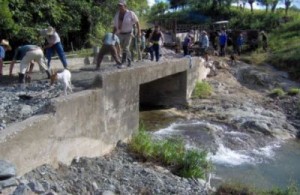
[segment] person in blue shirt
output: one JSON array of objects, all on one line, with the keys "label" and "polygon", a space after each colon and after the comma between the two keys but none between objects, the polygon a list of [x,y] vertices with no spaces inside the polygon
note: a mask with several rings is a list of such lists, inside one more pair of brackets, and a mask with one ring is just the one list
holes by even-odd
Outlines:
[{"label": "person in blue shirt", "polygon": [[6,51],[7,51],[11,50],[11,46],[10,46],[8,41],[4,39],[2,41],[1,39],[0,48],[0,76],[4,75],[3,74],[3,62],[5,57]]},{"label": "person in blue shirt", "polygon": [[31,65],[34,61],[38,63],[40,67],[46,71],[48,78],[50,78],[50,72],[49,72],[45,62],[44,59],[44,54],[42,50],[39,46],[35,45],[23,45],[25,46],[20,46],[16,49],[15,54],[12,61],[10,65],[9,74],[11,76],[12,76],[12,72],[15,64],[17,60],[20,60],[20,66],[19,79],[19,83],[25,83],[25,74],[29,65]]},{"label": "person in blue shirt", "polygon": [[219,36],[219,40],[220,52],[220,56],[225,56],[226,54],[225,50],[227,42],[227,40],[228,38],[224,28],[223,28]]},{"label": "person in blue shirt", "polygon": [[122,68],[122,64],[119,57],[121,48],[120,47],[120,41],[118,37],[114,32],[117,30],[114,27],[113,32],[107,33],[105,35],[103,39],[103,44],[98,54],[97,59],[96,66],[96,70],[99,70],[100,68],[101,63],[103,59],[104,55],[110,53],[116,62],[118,66],[118,68]]}]

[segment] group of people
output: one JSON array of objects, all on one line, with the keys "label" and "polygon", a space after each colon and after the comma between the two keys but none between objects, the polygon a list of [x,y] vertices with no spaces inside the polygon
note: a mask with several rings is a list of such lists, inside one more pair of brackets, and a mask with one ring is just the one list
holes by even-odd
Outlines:
[{"label": "group of people", "polygon": [[[213,50],[214,50],[214,54],[221,56],[225,56],[226,54],[226,48],[229,41],[230,41],[233,46],[232,54],[233,53],[239,55],[241,55],[242,50],[244,43],[245,45],[245,40],[244,36],[242,32],[240,32],[235,36],[230,38],[228,34],[225,29],[226,28],[222,28],[219,32],[212,33],[210,37],[206,31],[202,30],[198,40],[199,44],[199,48],[200,54],[207,62],[208,58],[208,49],[210,46],[210,42],[211,42]],[[189,55],[190,55],[191,51],[191,47],[195,44],[194,35],[195,34],[193,30],[189,31],[191,32],[188,32],[184,39],[182,43],[182,47],[184,56]],[[264,51],[266,51],[268,46],[267,36],[265,32],[261,31],[260,33],[262,42],[262,47]]]},{"label": "group of people", "polygon": [[152,62],[154,59],[154,55],[156,61],[159,61],[160,55],[160,43],[164,41],[163,34],[160,29],[159,25],[155,25],[154,31],[150,33],[147,38],[146,33],[141,33],[140,25],[138,18],[134,12],[128,9],[125,0],[120,0],[118,4],[118,11],[115,16],[113,22],[114,23],[113,27],[112,32],[106,33],[103,39],[103,44],[98,54],[96,62],[96,70],[99,70],[103,59],[104,55],[111,54],[116,63],[118,68],[126,68],[125,62],[127,63],[127,67],[130,67],[133,58],[130,49],[131,43],[133,38],[141,40],[141,47],[142,51],[146,50],[150,53]]},{"label": "group of people", "polygon": [[[31,44],[25,45],[20,46],[15,49],[14,57],[10,64],[9,71],[9,75],[12,76],[13,74],[13,69],[16,62],[20,60],[20,68],[18,78],[19,83],[25,83],[25,78],[31,76],[28,74],[32,73],[33,67],[35,62],[38,63],[40,70],[46,72],[48,78],[50,78],[50,71],[51,67],[50,65],[52,57],[55,51],[58,55],[62,63],[64,68],[67,69],[68,65],[62,44],[59,35],[53,27],[50,26],[46,29],[44,29],[39,32],[47,40],[47,44],[42,48],[40,46]],[[12,49],[10,45],[8,40],[2,39],[0,46],[0,72],[2,77],[3,71],[3,60],[5,57],[5,52]],[[46,66],[44,55],[44,50],[46,51],[47,64]]]}]

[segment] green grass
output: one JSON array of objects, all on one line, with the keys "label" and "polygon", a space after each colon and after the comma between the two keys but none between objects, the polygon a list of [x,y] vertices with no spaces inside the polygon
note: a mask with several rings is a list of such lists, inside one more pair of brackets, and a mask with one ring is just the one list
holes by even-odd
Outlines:
[{"label": "green grass", "polygon": [[285,95],[285,91],[284,93],[283,89],[279,88],[276,88],[274,89],[270,92],[271,97],[272,96],[279,97],[283,97]]},{"label": "green grass", "polygon": [[207,98],[211,95],[213,90],[211,86],[208,82],[203,81],[201,82],[197,82],[192,95],[193,98]]},{"label": "green grass", "polygon": [[217,191],[213,194],[215,195],[234,194],[253,195],[295,195],[299,194],[299,190],[295,183],[291,183],[286,189],[274,188],[270,190],[260,190],[252,186],[249,186],[244,184],[236,183],[225,183],[218,187]]},{"label": "green grass", "polygon": [[298,95],[300,93],[300,89],[298,88],[293,87],[289,89],[288,92],[289,95]]},{"label": "green grass", "polygon": [[150,134],[144,130],[140,130],[136,135],[134,135],[129,145],[130,150],[144,158],[148,161],[157,162],[169,167],[174,174],[184,177],[189,178],[205,178],[207,172],[211,169],[211,165],[206,159],[207,153],[203,151],[193,150],[186,150],[183,141],[180,139],[154,140],[153,140]]}]

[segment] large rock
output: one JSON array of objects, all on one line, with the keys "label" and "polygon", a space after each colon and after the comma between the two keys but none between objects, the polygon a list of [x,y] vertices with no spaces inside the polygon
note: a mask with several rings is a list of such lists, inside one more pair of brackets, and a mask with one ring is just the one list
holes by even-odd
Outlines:
[{"label": "large rock", "polygon": [[16,174],[16,169],[14,165],[4,160],[0,160],[0,180],[8,179],[15,176]]}]

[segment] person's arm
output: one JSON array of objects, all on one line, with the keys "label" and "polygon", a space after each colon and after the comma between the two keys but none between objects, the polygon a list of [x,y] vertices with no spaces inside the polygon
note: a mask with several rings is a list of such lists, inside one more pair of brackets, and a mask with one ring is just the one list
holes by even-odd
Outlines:
[{"label": "person's arm", "polygon": [[16,62],[16,60],[12,60],[10,64],[9,72],[9,76],[12,76],[12,72],[14,67],[14,65]]},{"label": "person's arm", "polygon": [[162,32],[159,33],[161,33],[161,37],[162,47],[164,44],[164,36]]},{"label": "person's arm", "polygon": [[137,29],[137,34],[139,38],[141,35],[140,27],[139,22],[136,23]]}]

